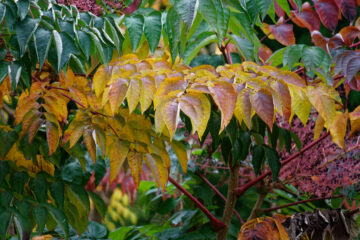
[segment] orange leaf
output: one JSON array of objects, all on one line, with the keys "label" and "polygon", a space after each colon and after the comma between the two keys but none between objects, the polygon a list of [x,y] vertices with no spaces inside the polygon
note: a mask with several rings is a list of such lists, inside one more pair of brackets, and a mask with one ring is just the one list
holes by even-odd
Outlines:
[{"label": "orange leaf", "polygon": [[251,106],[250,97],[250,91],[252,91],[248,88],[246,88],[239,92],[237,99],[236,106],[234,112],[235,117],[238,119],[239,123],[243,120],[249,129],[253,128],[252,127],[252,123],[251,119],[253,114],[253,110]]},{"label": "orange leaf", "polygon": [[177,126],[178,123],[180,119],[180,107],[179,103],[175,100],[176,101],[167,101],[164,105],[162,109],[162,112],[163,120],[168,130],[170,135],[170,139],[172,139],[175,133]]},{"label": "orange leaf", "polygon": [[[83,107],[88,108],[88,104],[86,95],[76,88],[75,87],[71,87],[69,88],[71,97],[81,104],[82,106],[80,107]],[[79,104],[76,105],[79,107]]]},{"label": "orange leaf", "polygon": [[352,135],[357,132],[360,131],[360,106],[358,106],[354,111],[349,114],[350,121],[351,127],[351,131],[350,135]]},{"label": "orange leaf", "polygon": [[140,180],[141,173],[142,169],[142,166],[143,154],[138,152],[130,151],[129,153],[128,151],[127,157],[133,180],[134,180],[136,187],[138,187]]},{"label": "orange leaf", "polygon": [[181,90],[178,92],[181,92],[185,90],[186,88],[187,82],[183,79],[180,77],[175,77],[173,78],[167,78],[162,81],[160,86],[155,95],[154,100],[154,107],[157,108],[157,107],[160,103],[160,102],[163,98],[165,96],[175,91]]},{"label": "orange leaf", "polygon": [[272,132],[273,123],[274,119],[274,107],[272,95],[270,91],[266,89],[260,89],[260,90],[256,92],[252,92],[250,95],[250,99],[252,106],[256,113],[269,127]]},{"label": "orange leaf", "polygon": [[28,139],[30,145],[32,141],[39,128],[41,127],[44,122],[44,120],[40,118],[37,118],[37,119],[33,121],[28,130]]},{"label": "orange leaf", "polygon": [[183,95],[180,100],[180,109],[191,119],[192,127],[193,127],[192,131],[194,134],[196,130],[200,139],[205,131],[207,126],[208,121],[210,117],[211,107],[211,105],[208,99],[204,94],[196,93],[188,93],[184,95]]},{"label": "orange leaf", "polygon": [[128,154],[129,150],[129,143],[126,141],[120,141],[117,139],[110,145],[109,149],[109,153],[110,171],[110,182],[113,182],[118,172],[126,158]]},{"label": "orange leaf", "polygon": [[323,130],[325,122],[323,118],[322,119],[321,115],[318,115],[318,116],[315,123],[314,132],[314,138],[315,140],[319,138]]},{"label": "orange leaf", "polygon": [[209,83],[209,89],[214,100],[221,112],[221,124],[220,131],[221,133],[230,121],[233,115],[236,104],[237,96],[237,94],[232,84],[222,81],[222,82]]},{"label": "orange leaf", "polygon": [[348,113],[336,112],[336,114],[329,129],[332,137],[332,141],[345,150],[344,138],[345,138],[347,122],[348,118]]},{"label": "orange leaf", "polygon": [[348,46],[350,46],[354,41],[358,36],[359,38],[360,31],[357,27],[353,26],[347,26],[343,28],[342,28],[339,33],[340,33],[343,39],[345,44]]},{"label": "orange leaf", "polygon": [[117,80],[110,85],[108,95],[109,100],[111,109],[113,114],[113,115],[118,112],[117,111],[121,104],[124,100],[126,95],[126,93],[128,90],[128,80],[123,78],[118,78]]},{"label": "orange leaf", "polygon": [[275,105],[283,116],[288,120],[290,119],[291,115],[291,97],[289,89],[286,83],[280,79],[280,80],[273,82],[272,87],[275,91],[277,95],[274,95],[274,99]]},{"label": "orange leaf", "polygon": [[96,145],[92,135],[92,129],[85,129],[83,132],[83,137],[85,145],[94,164],[95,164],[96,160]]},{"label": "orange leaf", "polygon": [[162,160],[158,155],[154,154],[146,154],[146,158],[145,156],[144,159],[145,163],[149,166],[150,170],[152,173],[154,177],[155,181],[159,188],[161,187],[162,191],[165,191],[165,186],[167,182],[168,178],[168,170],[165,166]]},{"label": "orange leaf", "polygon": [[54,122],[47,121],[46,124],[46,132],[49,149],[49,156],[51,156],[56,150],[58,146],[59,142],[59,132],[58,128]]}]

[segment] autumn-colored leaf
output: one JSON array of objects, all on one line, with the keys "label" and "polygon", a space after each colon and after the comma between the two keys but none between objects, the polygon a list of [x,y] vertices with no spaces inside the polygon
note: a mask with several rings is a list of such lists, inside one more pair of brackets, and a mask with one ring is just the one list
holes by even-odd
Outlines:
[{"label": "autumn-colored leaf", "polygon": [[92,129],[84,129],[83,133],[83,137],[85,145],[94,164],[95,164],[96,160],[96,145],[92,135],[93,131]]},{"label": "autumn-colored leaf", "polygon": [[122,78],[117,78],[116,81],[111,84],[109,88],[108,97],[110,105],[113,115],[116,113],[121,104],[124,100],[128,89],[128,82],[126,79]]},{"label": "autumn-colored leaf", "polygon": [[111,78],[111,74],[112,68],[109,66],[101,66],[96,72],[93,79],[93,87],[96,95],[98,98],[105,88],[107,84],[110,80]]},{"label": "autumn-colored leaf", "polygon": [[360,35],[360,31],[357,27],[353,26],[347,26],[343,28],[342,28],[339,33],[340,33],[344,42],[347,46],[350,46],[354,41]]},{"label": "autumn-colored leaf", "polygon": [[138,104],[140,99],[140,95],[141,89],[140,81],[137,79],[131,79],[130,83],[126,96],[129,107],[129,111],[130,113],[134,111]]},{"label": "autumn-colored leaf", "polygon": [[337,26],[338,22],[338,14],[339,10],[334,0],[319,0],[314,2],[314,5],[317,13],[321,21],[325,26],[327,28],[332,31],[334,31]]},{"label": "autumn-colored leaf", "polygon": [[220,131],[221,133],[230,121],[233,115],[236,103],[237,98],[237,94],[232,84],[231,84],[227,82],[215,82],[217,83],[213,83],[209,84],[209,89],[214,100],[216,104],[219,108],[221,112],[221,124]]},{"label": "autumn-colored leaf", "polygon": [[291,97],[289,89],[287,85],[284,81],[280,79],[280,80],[273,82],[272,87],[275,91],[276,95],[273,95],[273,98],[275,105],[283,116],[288,120],[290,119],[291,115]]},{"label": "autumn-colored leaf", "polygon": [[156,92],[155,83],[154,79],[151,77],[147,76],[141,78],[141,87],[140,100],[141,112],[144,113],[150,106],[153,100],[155,92]]},{"label": "autumn-colored leaf", "polygon": [[314,138],[315,140],[319,138],[323,130],[325,123],[324,119],[320,116],[322,115],[318,115],[316,121],[315,120],[314,134]]},{"label": "autumn-colored leaf", "polygon": [[28,130],[28,139],[30,145],[35,135],[44,122],[45,121],[41,118],[38,118],[34,120],[30,126]]},{"label": "autumn-colored leaf", "polygon": [[167,95],[173,92],[178,91],[180,92],[185,90],[186,88],[187,82],[183,79],[180,77],[176,77],[172,78],[167,78],[162,81],[160,86],[155,95],[154,100],[154,107],[157,108],[162,98]]},{"label": "autumn-colored leaf", "polygon": [[188,157],[185,144],[181,143],[183,142],[176,141],[172,141],[171,144],[171,146],[178,159],[181,166],[185,174],[187,173],[187,169]]},{"label": "autumn-colored leaf", "polygon": [[291,11],[292,17],[292,21],[297,25],[300,27],[307,28],[311,33],[315,30],[319,30],[320,28],[320,20],[318,16],[313,9],[309,2],[305,2],[302,6],[302,10],[300,11]]},{"label": "autumn-colored leaf", "polygon": [[332,137],[332,141],[338,145],[340,147],[345,150],[344,138],[345,138],[346,133],[346,129],[348,117],[348,113],[336,112],[336,114],[330,126],[330,132]]},{"label": "autumn-colored leaf", "polygon": [[273,53],[271,49],[264,45],[261,45],[258,50],[259,59],[264,63],[269,59],[272,54]]},{"label": "autumn-colored leaf", "polygon": [[185,113],[191,120],[193,133],[197,130],[200,140],[207,127],[208,120],[210,119],[211,105],[208,99],[204,94],[194,93],[188,93],[184,95],[183,95],[180,100],[180,107],[181,111]]},{"label": "autumn-colored leaf", "polygon": [[160,189],[161,188],[163,192],[164,191],[168,178],[168,170],[165,166],[162,160],[158,155],[154,154],[146,154],[146,158],[145,156],[144,159],[145,163],[149,166],[150,170],[152,173],[156,183]]},{"label": "autumn-colored leaf", "polygon": [[252,91],[248,88],[246,88],[239,92],[237,99],[236,106],[234,112],[235,117],[238,119],[239,123],[241,123],[241,121],[244,121],[247,127],[250,129],[252,128],[252,123],[251,119],[253,114],[253,110],[251,106],[250,97],[250,91]]},{"label": "autumn-colored leaf", "polygon": [[[292,45],[295,44],[295,37],[293,31],[293,25],[291,24],[280,23],[275,25],[269,25],[265,23],[263,23],[264,27],[262,28],[265,34],[267,34],[267,32],[270,32],[273,37],[282,44],[286,46]],[[270,36],[269,36],[270,38],[272,37]]]},{"label": "autumn-colored leaf", "polygon": [[38,110],[32,109],[34,110],[31,110],[27,113],[26,113],[22,122],[22,129],[19,135],[19,138],[22,138],[28,131],[30,127],[36,120],[40,118],[42,114]]},{"label": "autumn-colored leaf", "polygon": [[335,2],[338,7],[341,11],[345,18],[351,21],[355,20],[355,19],[357,15],[357,4],[356,0],[335,0]]},{"label": "autumn-colored leaf", "polygon": [[132,177],[134,181],[136,186],[138,186],[140,182],[140,178],[142,169],[143,153],[136,152],[132,151],[129,151],[127,155],[127,157],[131,171]]},{"label": "autumn-colored leaf", "polygon": [[[84,107],[84,108],[88,108],[88,104],[86,95],[78,89],[74,87],[71,87],[69,88],[71,97],[75,100],[76,100],[77,106]],[[81,105],[77,104],[80,103]]]},{"label": "autumn-colored leaf", "polygon": [[260,89],[260,90],[256,92],[252,92],[250,95],[250,100],[253,108],[258,116],[267,124],[271,131],[272,131],[274,118],[274,108],[273,99],[272,95],[270,91],[266,89]]},{"label": "autumn-colored leaf", "polygon": [[322,48],[326,51],[328,51],[327,48],[328,39],[323,36],[319,31],[316,30],[311,32],[311,37],[312,41],[314,44],[314,45]]},{"label": "autumn-colored leaf", "polygon": [[129,143],[126,141],[120,141],[117,139],[110,145],[109,149],[109,153],[110,171],[110,182],[113,182],[120,168],[124,162],[128,154],[129,150]]},{"label": "autumn-colored leaf", "polygon": [[32,109],[38,109],[40,106],[41,105],[37,102],[35,101],[40,97],[37,95],[29,95],[25,92],[23,92],[20,97],[16,108],[15,117],[15,125],[16,125],[23,121],[24,116]]},{"label": "autumn-colored leaf", "polygon": [[163,120],[168,130],[170,135],[170,139],[172,139],[175,133],[177,126],[178,123],[180,119],[180,106],[178,102],[176,101],[169,101],[165,103],[162,109],[162,112]]},{"label": "autumn-colored leaf", "polygon": [[294,86],[288,85],[290,91],[291,97],[291,101],[292,117],[295,113],[303,124],[305,127],[308,120],[310,112],[311,112],[312,106],[304,90],[300,89],[299,88]]},{"label": "autumn-colored leaf", "polygon": [[49,150],[49,156],[51,156],[56,150],[58,146],[59,142],[59,132],[58,128],[54,122],[47,121],[46,124],[46,133]]}]

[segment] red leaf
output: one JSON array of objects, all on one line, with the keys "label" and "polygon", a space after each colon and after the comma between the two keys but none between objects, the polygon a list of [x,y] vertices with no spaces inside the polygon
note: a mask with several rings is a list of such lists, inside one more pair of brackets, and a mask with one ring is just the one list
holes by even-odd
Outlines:
[{"label": "red leaf", "polygon": [[359,35],[360,34],[360,30],[357,27],[353,26],[349,26],[342,28],[340,31],[340,33],[343,39],[345,44],[348,46],[350,46]]},{"label": "red leaf", "polygon": [[341,11],[345,18],[351,21],[352,21],[356,18],[357,14],[357,5],[356,0],[335,0],[335,2],[338,7]]},{"label": "red leaf", "polygon": [[307,28],[311,32],[315,30],[319,30],[320,28],[320,20],[318,16],[312,8],[310,4],[307,2],[305,2],[302,7],[303,8],[301,12],[293,11],[291,11],[292,17],[292,21],[297,25],[300,27]]},{"label": "red leaf", "polygon": [[276,25],[269,25],[269,29],[274,36],[276,40],[277,40],[282,44],[286,46],[293,45],[295,44],[295,39],[293,31],[293,25],[291,24],[280,24]]},{"label": "red leaf", "polygon": [[274,119],[274,107],[272,95],[270,91],[266,89],[260,89],[259,91],[255,93],[251,93],[251,98],[250,96],[251,104],[256,113],[269,127],[272,132],[273,123]]},{"label": "red leaf", "polygon": [[329,39],[328,43],[328,47],[334,49],[344,46],[344,42],[343,38],[340,33],[337,33],[337,34]]},{"label": "red leaf", "polygon": [[332,31],[334,31],[335,30],[338,23],[338,16],[339,10],[337,6],[334,1],[335,0],[319,0],[314,3],[316,11],[318,14],[322,23],[326,26],[325,27]]},{"label": "red leaf", "polygon": [[311,33],[312,43],[313,41],[314,45],[322,48],[326,51],[327,51],[327,45],[328,39],[323,36],[319,31],[316,30],[312,32]]},{"label": "red leaf", "polygon": [[265,63],[272,54],[272,50],[266,46],[264,45],[263,45],[259,48],[258,53],[259,57],[262,62]]},{"label": "red leaf", "polygon": [[276,14],[280,19],[281,17],[285,18],[285,13],[284,11],[277,2],[278,1],[274,0],[274,5]]}]

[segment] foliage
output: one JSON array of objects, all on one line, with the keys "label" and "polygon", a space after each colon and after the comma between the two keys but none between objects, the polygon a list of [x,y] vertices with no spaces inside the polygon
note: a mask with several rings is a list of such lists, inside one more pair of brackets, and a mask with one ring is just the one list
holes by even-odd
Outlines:
[{"label": "foliage", "polygon": [[[308,2],[275,0],[242,1],[196,0],[179,0],[168,3],[164,9],[152,9],[153,1],[99,2],[96,14],[81,11],[73,5],[63,5],[52,1],[4,0],[0,3],[0,19],[2,23],[0,59],[0,140],[3,144],[0,148],[0,165],[1,223],[0,237],[5,239],[9,225],[14,224],[19,238],[24,239],[45,233],[61,238],[106,238],[108,233],[104,227],[87,219],[93,204],[109,225],[109,216],[115,221],[130,216],[131,222],[135,225],[135,216],[123,195],[116,191],[113,199],[120,195],[121,200],[112,200],[107,215],[105,203],[99,196],[89,190],[89,179],[95,190],[109,167],[109,181],[114,182],[120,172],[130,172],[136,187],[140,186],[142,170],[148,168],[156,185],[161,191],[154,195],[154,186],[139,193],[150,191],[144,201],[163,198],[162,209],[151,211],[170,216],[161,226],[153,224],[154,218],[147,217],[143,227],[122,227],[109,234],[118,238],[146,236],[159,239],[209,236],[214,235],[210,225],[217,231],[217,239],[236,238],[243,217],[250,217],[242,229],[250,227],[252,231],[279,232],[280,238],[286,238],[278,220],[268,217],[253,221],[264,202],[272,201],[267,192],[280,193],[285,184],[278,176],[282,167],[312,147],[317,141],[304,146],[291,128],[282,128],[280,123],[294,124],[294,120],[306,125],[315,113],[314,139],[326,139],[326,134],[319,138],[325,127],[334,143],[345,151],[347,136],[354,136],[360,129],[360,107],[348,108],[349,93],[358,89],[359,53],[348,49],[359,46],[354,41],[359,36],[358,20],[354,26],[348,24],[357,18],[357,1],[319,0],[312,5]],[[188,173],[188,164],[197,163],[195,155],[207,162],[214,162],[225,168],[220,192],[208,181],[209,187],[219,196],[206,198],[209,193],[197,192],[196,187],[182,186],[170,176]],[[243,206],[252,192],[244,193],[255,184],[258,193],[246,211],[236,214],[236,198]],[[202,61],[197,55],[204,51],[217,53],[222,56],[207,56],[215,66],[196,64]],[[294,33],[297,27],[309,29],[308,36],[316,46],[311,46]],[[238,188],[239,172],[254,169],[254,174]],[[170,217],[180,200],[189,202],[177,215]],[[204,181],[199,169],[189,169],[189,175],[195,180],[194,172]],[[174,185],[191,200],[186,200],[174,193]],[[253,224],[258,221],[264,222],[265,230]],[[241,231],[238,239],[246,239],[246,231]],[[238,223],[232,224],[232,211],[237,217]],[[219,169],[210,170],[210,175],[219,174]],[[264,180],[271,172],[272,180]],[[206,204],[197,200],[194,195],[204,200]],[[182,169],[173,171],[174,165]],[[195,146],[198,152],[189,150]]]}]

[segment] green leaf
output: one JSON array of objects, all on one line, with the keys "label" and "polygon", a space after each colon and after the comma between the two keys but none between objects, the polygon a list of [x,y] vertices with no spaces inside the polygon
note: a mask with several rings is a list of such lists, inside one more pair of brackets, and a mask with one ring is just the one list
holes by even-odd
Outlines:
[{"label": "green leaf", "polygon": [[263,21],[266,16],[268,11],[273,1],[271,0],[257,0],[257,1],[261,14],[262,19]]},{"label": "green leaf", "polygon": [[279,49],[273,53],[271,57],[265,62],[270,63],[271,63],[272,66],[278,66],[283,63],[283,60],[284,52],[286,48],[282,48],[280,49]]},{"label": "green leaf", "polygon": [[53,30],[52,35],[53,33],[53,38],[55,46],[57,57],[57,71],[61,70],[60,69],[60,65],[62,60],[61,58],[63,50],[63,45],[61,37],[59,33],[55,30]]},{"label": "green leaf", "polygon": [[121,43],[115,28],[112,25],[107,18],[106,20],[105,18],[105,28],[104,30],[105,32],[111,39],[113,41],[116,48],[119,53],[121,52]]},{"label": "green leaf", "polygon": [[125,226],[126,227],[121,227],[111,232],[110,231],[109,238],[109,239],[124,240],[126,240],[128,236],[128,234],[132,229],[133,231],[133,227]]},{"label": "green leaf", "polygon": [[32,211],[34,218],[35,221],[37,225],[37,228],[40,234],[42,234],[45,227],[46,222],[47,218],[47,209],[45,207],[41,206],[34,206],[32,210]]},{"label": "green leaf", "polygon": [[70,185],[70,189],[74,195],[75,195],[79,202],[80,202],[87,213],[90,211],[90,205],[89,196],[87,192],[84,188],[84,187],[78,185],[72,184]]},{"label": "green leaf", "polygon": [[268,147],[264,147],[265,153],[266,158],[270,167],[271,173],[272,171],[273,181],[276,181],[277,178],[280,170],[281,168],[281,164],[277,151],[276,151],[273,149]]},{"label": "green leaf", "polygon": [[92,40],[91,50],[92,49],[95,51],[91,51],[91,53],[95,52],[96,49],[96,52],[102,63],[105,63],[106,61],[105,57],[104,50],[99,39],[96,34],[95,34],[91,32],[87,32],[90,36]]},{"label": "green leaf", "polygon": [[307,70],[311,70],[319,67],[321,64],[323,60],[325,55],[327,54],[322,48],[313,46],[312,47],[308,47],[308,46],[304,48],[303,53],[302,59],[303,63]]},{"label": "green leaf", "polygon": [[196,38],[196,41],[190,43],[186,48],[183,56],[183,60],[185,65],[189,65],[190,63],[193,59],[199,52],[202,48],[213,42],[215,42],[217,38],[214,32],[205,32],[201,34]]},{"label": "green leaf", "polygon": [[161,21],[161,14],[159,11],[155,11],[146,16],[145,15],[144,33],[146,38],[149,44],[151,52],[154,53],[159,42],[161,35],[162,24]]},{"label": "green leaf", "polygon": [[280,129],[280,136],[284,139],[284,143],[285,145],[286,151],[290,153],[291,147],[291,135],[289,131],[285,129],[281,128]]},{"label": "green leaf", "polygon": [[10,180],[10,184],[12,188],[13,188],[15,192],[22,194],[24,190],[24,186],[27,181],[28,181],[29,177],[27,173],[25,172],[15,172],[11,175]]},{"label": "green leaf", "polygon": [[240,157],[241,160],[245,160],[249,153],[249,149],[251,144],[251,134],[250,136],[249,132],[242,132],[242,130],[239,134],[239,138],[241,142],[242,148],[241,154]]},{"label": "green leaf", "polygon": [[5,240],[6,238],[6,233],[7,233],[11,218],[11,213],[9,213],[6,209],[0,208],[0,240]]},{"label": "green leaf", "polygon": [[103,219],[105,216],[107,208],[104,202],[101,197],[99,197],[96,193],[92,192],[88,192],[91,199],[94,204],[96,209]]},{"label": "green leaf", "polygon": [[0,4],[0,22],[2,22],[6,13],[6,5],[5,5],[1,3]]},{"label": "green leaf", "polygon": [[217,34],[218,36],[218,43],[220,46],[226,34],[228,27],[230,12],[228,8],[224,8],[222,1],[218,0],[199,0],[199,12]]},{"label": "green leaf", "polygon": [[298,136],[294,133],[292,132],[290,132],[291,137],[293,140],[295,144],[298,149],[298,151],[301,151],[302,147],[302,143]]},{"label": "green leaf", "polygon": [[73,55],[79,54],[79,51],[77,47],[74,42],[74,40],[69,37],[66,33],[60,33],[61,38],[63,46],[67,46],[63,48],[63,49],[61,57],[60,66],[59,64],[60,69],[68,62],[72,54]]},{"label": "green leaf", "polygon": [[240,37],[244,36],[250,41],[252,38],[253,28],[251,27],[251,23],[249,18],[243,9],[243,11],[239,13],[232,12],[230,16],[229,24],[229,28],[231,32]]},{"label": "green leaf", "polygon": [[263,164],[264,159],[265,155],[264,148],[262,146],[256,145],[255,145],[252,150],[252,163],[256,176],[258,175],[262,164]]},{"label": "green leaf", "polygon": [[[1,85],[3,81],[8,74],[8,62],[4,61],[0,61],[0,85]],[[1,154],[1,149],[0,152]]]},{"label": "green leaf", "polygon": [[252,25],[253,24],[256,22],[259,13],[260,7],[259,8],[257,0],[240,0],[240,3],[242,6],[246,11],[250,17]]},{"label": "green leaf", "polygon": [[50,190],[52,198],[53,197],[58,208],[63,209],[64,207],[64,194],[65,188],[64,183],[63,183],[59,181],[55,182],[50,185]]},{"label": "green leaf", "polygon": [[15,91],[16,87],[18,84],[21,76],[22,68],[23,67],[16,63],[13,63],[8,66],[9,75],[11,84],[11,87],[12,91]]},{"label": "green leaf", "polygon": [[36,197],[37,201],[43,203],[47,201],[47,197],[48,185],[45,175],[42,173],[40,173],[36,175],[36,178],[31,180],[30,185]]},{"label": "green leaf", "polygon": [[196,16],[197,10],[197,4],[198,0],[176,0],[174,4],[175,9],[178,14],[179,14],[181,18],[184,22],[187,27],[187,29],[190,29],[191,25],[192,25],[194,20]]},{"label": "green leaf", "polygon": [[140,15],[138,15],[132,16],[132,15],[125,18],[125,22],[130,39],[132,48],[132,51],[135,52],[140,42],[143,32],[144,21],[144,17]]},{"label": "green leaf", "polygon": [[18,10],[18,15],[20,18],[20,20],[22,20],[26,17],[29,10],[30,6],[29,0],[18,0],[17,4]]},{"label": "green leaf", "polygon": [[255,48],[253,44],[247,39],[246,38],[242,38],[236,35],[232,35],[232,39],[234,40],[235,44],[243,58],[249,61],[254,61],[254,59],[255,51],[254,53]]},{"label": "green leaf", "polygon": [[79,162],[72,162],[64,166],[61,172],[61,176],[63,180],[71,183],[80,184],[82,183],[82,179],[83,173],[81,166]]},{"label": "green leaf", "polygon": [[31,37],[37,28],[38,27],[39,19],[33,19],[29,17],[26,17],[25,19],[20,22],[16,24],[16,34],[18,41],[20,49],[20,56],[23,56],[27,47],[27,45]]},{"label": "green leaf", "polygon": [[88,60],[90,56],[91,43],[92,43],[91,37],[86,33],[82,31],[78,31],[77,33],[79,42],[79,45],[81,49],[85,55]]},{"label": "green leaf", "polygon": [[276,0],[276,1],[281,8],[285,11],[287,15],[291,16],[290,7],[288,3],[288,0]]},{"label": "green leaf", "polygon": [[0,130],[0,140],[1,144],[0,151],[0,155],[3,159],[10,150],[18,139],[18,134],[14,131],[5,132],[4,130]]},{"label": "green leaf", "polygon": [[68,239],[69,235],[69,228],[68,221],[66,217],[63,212],[52,206],[48,204],[45,205],[49,212],[58,224],[64,233],[65,234],[65,238]]},{"label": "green leaf", "polygon": [[284,66],[288,65],[290,70],[292,69],[295,63],[299,62],[300,57],[301,58],[304,46],[303,44],[299,44],[295,45],[292,45],[288,47],[286,47],[284,52],[283,59],[283,66],[286,67]]},{"label": "green leaf", "polygon": [[[0,187],[2,182],[5,179],[6,175],[10,172],[9,165],[7,161],[0,161]],[[1,207],[1,203],[0,205]]]},{"label": "green leaf", "polygon": [[[172,60],[173,64],[175,60],[178,52],[178,43],[180,39],[181,29],[180,27],[181,25],[180,17],[172,6],[168,11],[166,18],[166,25],[165,29],[168,36],[169,42],[169,46]],[[178,26],[176,27],[173,26]]]},{"label": "green leaf", "polygon": [[35,33],[34,35],[35,47],[39,63],[39,68],[41,69],[46,58],[50,47],[52,38],[52,34],[50,31],[46,30],[43,28],[38,28]]}]

